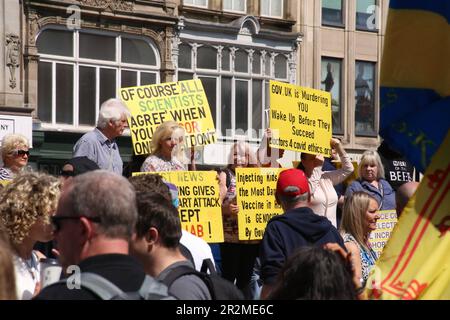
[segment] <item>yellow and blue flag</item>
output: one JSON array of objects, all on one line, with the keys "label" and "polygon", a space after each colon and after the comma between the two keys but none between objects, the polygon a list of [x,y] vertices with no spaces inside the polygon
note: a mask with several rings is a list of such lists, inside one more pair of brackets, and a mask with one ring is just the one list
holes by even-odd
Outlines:
[{"label": "yellow and blue flag", "polygon": [[450,148],[450,131],[432,160],[414,196],[408,203],[400,217],[394,230],[367,282],[367,294],[370,299],[392,300],[396,299],[409,300],[428,300],[435,299],[450,300],[450,161],[447,153]]},{"label": "yellow and blue flag", "polygon": [[431,159],[443,141],[450,127],[450,0],[391,0],[384,45],[384,50],[380,76],[381,80],[380,98],[381,102],[380,125],[380,134],[392,147],[400,152],[423,173],[429,164]]}]

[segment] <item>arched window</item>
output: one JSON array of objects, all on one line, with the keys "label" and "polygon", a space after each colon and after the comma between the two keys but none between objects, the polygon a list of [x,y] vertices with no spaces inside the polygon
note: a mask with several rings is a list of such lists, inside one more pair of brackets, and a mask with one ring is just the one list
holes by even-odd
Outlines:
[{"label": "arched window", "polygon": [[40,120],[48,125],[88,126],[90,127],[95,125],[101,103],[110,98],[116,97],[119,88],[125,87],[160,83],[160,55],[154,44],[145,38],[119,34],[86,30],[69,31],[55,26],[42,30],[37,40],[37,45],[40,58],[38,69],[38,116]]}]

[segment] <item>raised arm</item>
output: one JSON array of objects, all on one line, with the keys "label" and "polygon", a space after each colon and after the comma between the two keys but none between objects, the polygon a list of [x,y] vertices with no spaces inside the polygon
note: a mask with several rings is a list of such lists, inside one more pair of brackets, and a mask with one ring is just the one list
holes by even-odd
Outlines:
[{"label": "raised arm", "polygon": [[330,179],[334,185],[338,184],[342,182],[349,176],[353,173],[354,169],[352,164],[350,158],[345,151],[340,141],[337,139],[332,138],[330,142],[331,148],[336,150],[338,153],[342,163],[342,167],[340,169],[329,171],[324,174],[324,178]]}]

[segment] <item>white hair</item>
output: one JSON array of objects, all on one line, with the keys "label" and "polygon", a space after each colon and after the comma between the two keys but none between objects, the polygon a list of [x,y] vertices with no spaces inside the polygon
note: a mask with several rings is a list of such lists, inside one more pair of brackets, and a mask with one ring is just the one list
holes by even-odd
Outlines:
[{"label": "white hair", "polygon": [[130,116],[130,112],[124,103],[120,99],[111,98],[106,101],[101,105],[99,113],[99,117],[97,123],[97,127],[101,129],[105,128],[110,121],[120,121],[123,116],[128,117]]}]

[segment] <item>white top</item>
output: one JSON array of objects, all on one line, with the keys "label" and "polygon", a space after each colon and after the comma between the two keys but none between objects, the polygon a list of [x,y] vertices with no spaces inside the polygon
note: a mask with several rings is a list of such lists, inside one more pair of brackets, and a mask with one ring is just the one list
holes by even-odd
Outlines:
[{"label": "white top", "polygon": [[18,256],[14,255],[14,263],[16,286],[16,292],[18,300],[28,300],[32,299],[37,285],[40,281],[40,272],[41,266],[38,258],[34,250],[30,259],[25,260]]},{"label": "white top", "polygon": [[182,230],[182,235],[180,243],[187,247],[191,253],[194,260],[196,270],[201,272],[201,268],[203,260],[210,258],[214,265],[214,260],[212,252],[210,247],[207,242],[200,238],[190,233],[185,230]]},{"label": "white top", "polygon": [[341,183],[353,172],[354,168],[347,154],[339,154],[342,162],[342,168],[332,171],[322,171],[322,167],[315,167],[309,180],[309,184],[311,195],[311,200],[310,207],[314,213],[329,219],[333,226],[337,227],[336,212],[338,200],[337,194],[334,188],[334,185]]}]

